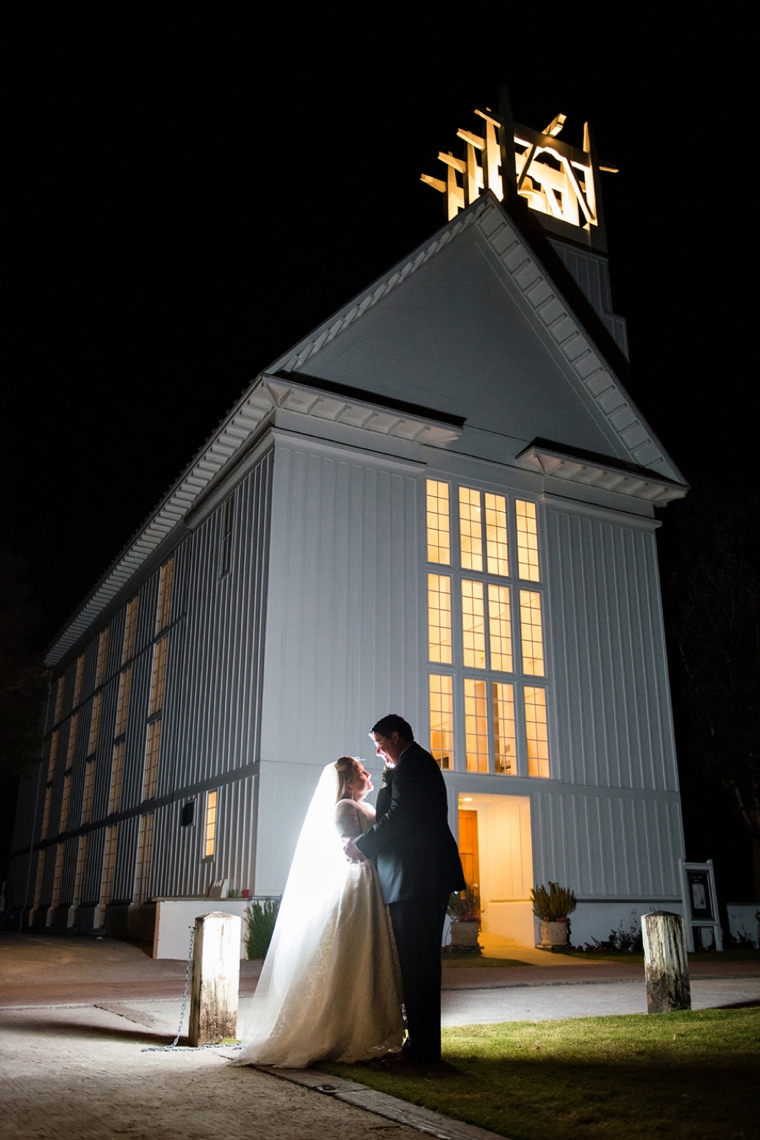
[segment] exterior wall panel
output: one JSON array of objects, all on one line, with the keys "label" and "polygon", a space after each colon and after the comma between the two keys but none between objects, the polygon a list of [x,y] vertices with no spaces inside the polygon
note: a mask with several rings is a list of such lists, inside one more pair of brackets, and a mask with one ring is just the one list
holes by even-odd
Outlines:
[{"label": "exterior wall panel", "polygon": [[558,749],[552,772],[565,782],[588,785],[674,791],[678,788],[653,533],[571,513],[549,509],[548,520],[552,636],[557,707]]}]

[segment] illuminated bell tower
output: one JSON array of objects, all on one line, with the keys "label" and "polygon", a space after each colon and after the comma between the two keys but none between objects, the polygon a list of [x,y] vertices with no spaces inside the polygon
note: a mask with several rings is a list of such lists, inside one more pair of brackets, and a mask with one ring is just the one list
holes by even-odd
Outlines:
[{"label": "illuminated bell tower", "polygon": [[606,240],[600,192],[600,172],[617,173],[617,168],[598,160],[589,123],[584,124],[582,150],[560,139],[567,117],[560,113],[541,131],[514,123],[506,91],[502,89],[498,114],[487,108],[475,108],[480,133],[459,128],[456,137],[462,141],[462,157],[440,151],[437,158],[447,167],[444,180],[422,173],[421,180],[443,194],[446,218],[452,220],[486,191],[491,191],[523,229],[541,232],[622,352],[627,358],[627,340],[625,319],[613,313]]}]

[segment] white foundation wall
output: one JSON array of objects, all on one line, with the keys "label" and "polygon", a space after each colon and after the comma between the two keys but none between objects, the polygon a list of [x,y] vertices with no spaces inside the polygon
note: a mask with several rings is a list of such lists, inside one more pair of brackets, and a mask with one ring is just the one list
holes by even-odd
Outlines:
[{"label": "white foundation wall", "polygon": [[[593,940],[606,941],[612,931],[636,929],[640,933],[642,916],[653,911],[662,910],[683,915],[683,904],[679,901],[652,898],[647,900],[632,899],[590,901],[579,901],[576,909],[570,916],[570,941],[573,946],[582,947]],[[537,920],[535,920],[535,930],[536,942],[540,940]]]}]

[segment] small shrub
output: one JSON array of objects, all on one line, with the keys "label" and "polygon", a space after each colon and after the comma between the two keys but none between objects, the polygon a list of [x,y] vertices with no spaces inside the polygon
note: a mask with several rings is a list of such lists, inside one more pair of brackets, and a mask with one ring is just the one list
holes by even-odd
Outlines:
[{"label": "small shrub", "polygon": [[468,886],[463,892],[452,894],[446,911],[453,921],[480,921],[483,909],[478,888]]},{"label": "small shrub", "polygon": [[643,953],[643,935],[636,911],[631,911],[631,923],[626,929],[621,922],[617,930],[612,930],[607,940],[602,941],[592,938],[591,943],[586,943],[583,949],[590,952],[614,952]]},{"label": "small shrub", "polygon": [[270,944],[276,921],[280,903],[279,898],[266,898],[253,901],[246,910],[246,920],[247,928],[246,941],[247,955],[248,959],[256,959],[265,957]]},{"label": "small shrub", "polygon": [[544,885],[538,886],[531,890],[531,900],[533,904],[533,912],[541,921],[557,921],[567,918],[577,905],[574,893],[568,888],[561,887],[555,882],[549,881],[549,891]]},{"label": "small shrub", "polygon": [[754,949],[758,943],[746,930],[743,926],[737,933],[731,936],[732,945],[737,948],[748,949]]}]

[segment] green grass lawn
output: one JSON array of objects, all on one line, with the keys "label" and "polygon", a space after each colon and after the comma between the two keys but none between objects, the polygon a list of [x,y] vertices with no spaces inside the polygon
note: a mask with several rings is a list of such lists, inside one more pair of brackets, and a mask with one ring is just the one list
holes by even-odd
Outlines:
[{"label": "green grass lawn", "polygon": [[505,958],[488,958],[480,954],[474,954],[469,952],[447,951],[441,955],[442,966],[448,968],[458,968],[481,967],[487,968],[500,967],[520,967],[529,966],[530,964],[520,960]]},{"label": "green grass lawn", "polygon": [[529,1022],[516,1022],[443,1029],[444,1067],[397,1072],[379,1062],[355,1066],[324,1064],[321,1069],[517,1140],[636,1140],[661,1136],[671,1140],[728,1140],[760,1136],[760,1008]]}]

